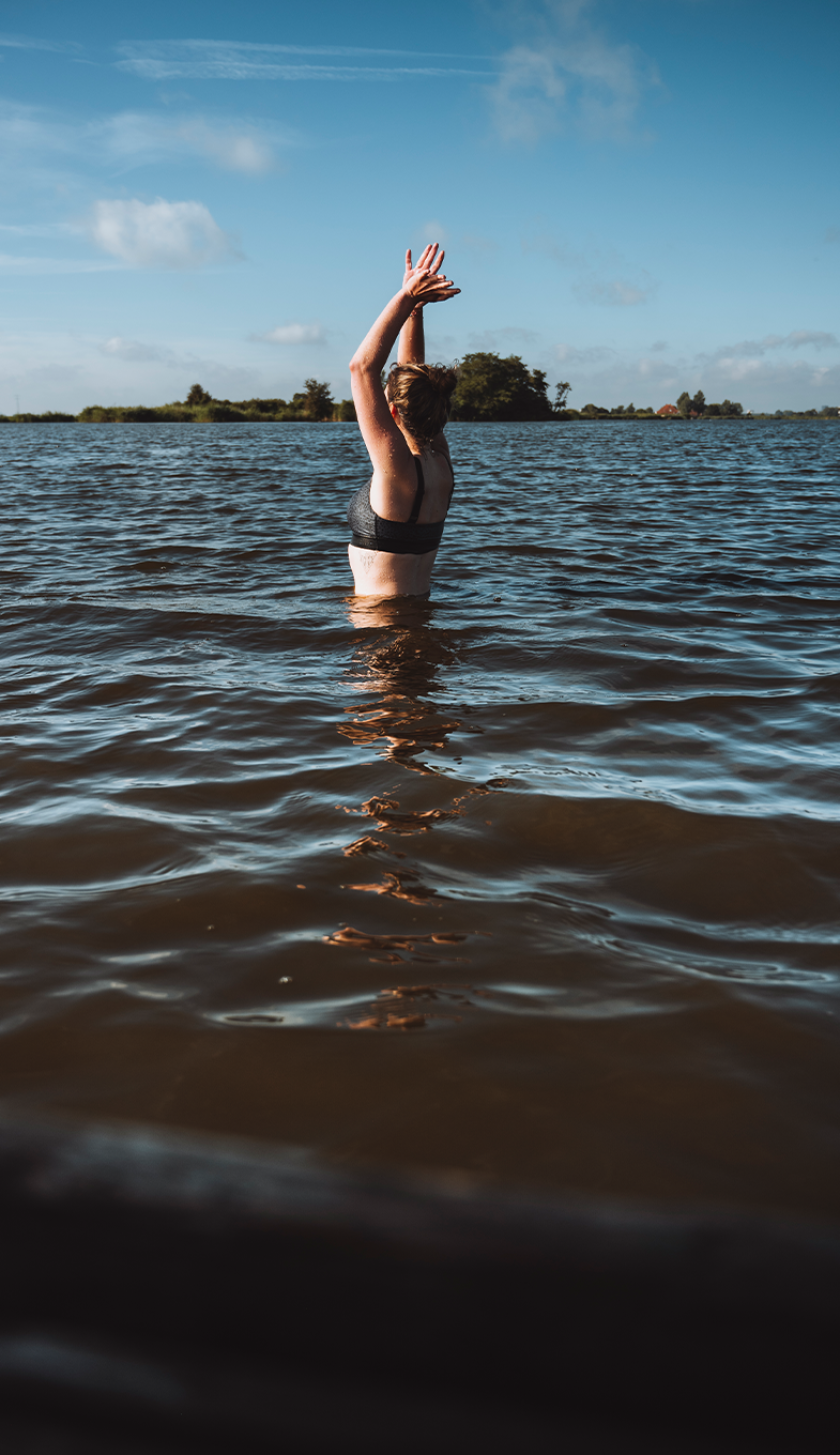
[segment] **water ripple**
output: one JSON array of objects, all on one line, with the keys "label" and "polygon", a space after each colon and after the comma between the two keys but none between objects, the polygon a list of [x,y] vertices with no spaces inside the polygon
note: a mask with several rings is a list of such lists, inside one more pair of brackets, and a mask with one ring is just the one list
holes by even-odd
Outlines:
[{"label": "water ripple", "polygon": [[6,495],[2,534],[4,681],[0,784],[0,1010],[6,1094],[312,1143],[334,1154],[448,1164],[591,1189],[742,1200],[838,1211],[822,1169],[838,1132],[840,669],[837,433],[829,425],[452,426],[458,486],[430,601],[380,603],[350,599],[343,513],[367,460],[352,426],[19,426],[3,431]]}]

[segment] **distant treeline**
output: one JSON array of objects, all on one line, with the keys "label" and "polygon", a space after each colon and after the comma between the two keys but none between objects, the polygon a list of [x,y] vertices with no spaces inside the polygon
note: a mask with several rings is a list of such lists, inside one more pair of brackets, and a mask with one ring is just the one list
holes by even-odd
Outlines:
[{"label": "distant treeline", "polygon": [[314,379],[307,379],[301,392],[295,393],[290,402],[280,398],[235,401],[214,398],[198,384],[193,385],[184,400],[154,407],[140,406],[87,406],[76,418],[81,422],[197,422],[326,421],[355,420],[355,410],[351,400],[335,401],[329,386]]},{"label": "distant treeline", "polygon": [[[489,351],[466,354],[458,366],[458,384],[452,400],[451,420],[481,422],[619,419],[789,418],[793,419],[838,417],[840,408],[832,406],[804,411],[776,410],[774,414],[747,415],[739,402],[707,403],[702,391],[681,394],[674,405],[638,408],[634,403],[607,408],[589,402],[579,410],[569,406],[568,398],[573,386],[566,381],[556,384],[554,400],[550,399],[545,371],[529,369],[519,356],[502,357]],[[185,400],[159,406],[88,406],[76,416],[52,411],[42,414],[20,413],[13,416],[0,416],[0,423],[25,422],[236,422],[275,421],[323,422],[355,421],[356,415],[352,399],[334,400],[329,385],[310,378],[290,401],[279,399],[216,400],[198,384],[192,386]]]}]

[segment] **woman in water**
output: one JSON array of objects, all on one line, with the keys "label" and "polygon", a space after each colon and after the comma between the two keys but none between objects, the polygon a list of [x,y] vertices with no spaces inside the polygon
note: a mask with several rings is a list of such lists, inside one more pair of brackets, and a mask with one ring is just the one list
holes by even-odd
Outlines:
[{"label": "woman in water", "polygon": [[[460,292],[440,271],[444,255],[435,243],[428,245],[414,268],[408,250],[403,285],[375,322],[350,362],[352,392],[359,424],[373,467],[372,479],[353,496],[347,516],[354,535],[348,550],[357,595],[386,597],[426,595],[454,484],[448,446],[443,432],[456,379],[454,370],[425,364],[423,309],[426,304],[448,299]],[[382,369],[399,334],[398,359],[382,388]]]}]

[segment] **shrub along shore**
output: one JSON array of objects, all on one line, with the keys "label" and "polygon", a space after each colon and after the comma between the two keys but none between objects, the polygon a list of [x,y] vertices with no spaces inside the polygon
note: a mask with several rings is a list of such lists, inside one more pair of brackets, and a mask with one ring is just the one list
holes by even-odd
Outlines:
[{"label": "shrub along shore", "polygon": [[[570,407],[568,399],[573,387],[567,381],[556,384],[554,401],[549,398],[545,371],[529,369],[519,356],[502,357],[491,353],[467,354],[458,365],[458,384],[452,400],[451,420],[475,422],[536,421],[664,420],[827,419],[840,417],[840,408],[832,406],[804,411],[778,410],[771,414],[753,414],[737,402],[707,403],[702,391],[681,394],[674,405],[665,406],[663,411],[636,407],[634,403],[607,408],[589,402],[580,410]],[[193,385],[184,400],[158,406],[88,406],[77,415],[53,411],[0,416],[0,423],[129,422],[348,422],[357,418],[352,400],[335,401],[328,385],[309,378],[289,402],[279,398],[236,401],[215,399],[198,384]]]}]

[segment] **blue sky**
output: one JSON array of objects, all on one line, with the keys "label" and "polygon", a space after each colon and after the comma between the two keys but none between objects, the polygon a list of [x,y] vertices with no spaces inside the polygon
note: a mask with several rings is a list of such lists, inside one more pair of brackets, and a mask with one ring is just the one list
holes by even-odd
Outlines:
[{"label": "blue sky", "polygon": [[573,385],[572,403],[662,405],[688,387],[756,409],[840,405],[840,6],[833,0],[574,0],[363,5],[149,1],[135,10],[95,0],[0,0],[0,412],[179,399],[196,380],[220,397],[288,396],[312,374],[347,396],[346,362],[377,311],[400,284],[404,247],[440,239],[461,297],[426,313],[431,357],[447,361],[479,348],[514,354]]}]

